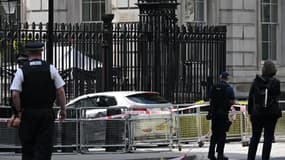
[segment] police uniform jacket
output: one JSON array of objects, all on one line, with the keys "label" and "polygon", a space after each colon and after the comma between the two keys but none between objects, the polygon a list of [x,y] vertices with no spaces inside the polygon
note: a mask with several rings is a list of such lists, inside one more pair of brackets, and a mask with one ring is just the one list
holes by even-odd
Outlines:
[{"label": "police uniform jacket", "polygon": [[56,95],[55,89],[62,87],[65,83],[53,65],[49,65],[44,60],[32,60],[26,63],[25,63],[23,67],[18,69],[16,73],[13,81],[11,85],[10,90],[16,90],[21,92],[21,108],[52,108]]}]

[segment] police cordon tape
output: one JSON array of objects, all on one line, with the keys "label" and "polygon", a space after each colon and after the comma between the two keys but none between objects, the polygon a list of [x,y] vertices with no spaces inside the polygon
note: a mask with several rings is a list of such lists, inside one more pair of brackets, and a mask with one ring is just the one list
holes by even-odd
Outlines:
[{"label": "police cordon tape", "polygon": [[7,123],[10,118],[0,118],[0,122],[2,122]]},{"label": "police cordon tape", "polygon": [[[119,118],[124,118],[129,115],[161,115],[170,114],[174,112],[177,112],[187,110],[204,107],[209,106],[209,102],[199,101],[193,104],[173,105],[178,107],[176,108],[171,109],[171,111],[126,111],[125,113],[121,114],[114,115],[89,119],[92,120],[109,120]],[[246,105],[238,103],[239,104],[232,105],[231,108],[231,112],[229,116],[233,122],[236,118],[236,114],[239,112],[235,109],[235,107],[240,108],[241,113],[242,112],[246,112]],[[182,106],[189,106],[187,107],[181,108],[177,108]]]},{"label": "police cordon tape", "polygon": [[[174,112],[177,112],[187,110],[204,107],[209,106],[209,102],[206,102],[201,100],[191,104],[175,105],[174,105],[175,107],[169,111],[128,111],[121,114],[114,115],[102,117],[97,118],[93,118],[89,117],[91,121],[92,120],[109,120],[119,118],[124,118],[129,115],[161,115],[170,114]],[[246,104],[248,103],[242,102],[238,102],[238,103],[231,106],[231,111],[232,111],[230,116],[233,116],[234,121],[236,119],[234,118],[237,113],[235,107],[240,108],[241,113],[242,112],[246,112]],[[11,118],[0,118],[0,122],[9,122],[7,121]],[[183,107],[184,108],[179,108],[179,107]]]},{"label": "police cordon tape", "polygon": [[183,108],[171,109],[171,111],[127,111],[123,114],[114,115],[103,117],[95,118],[91,120],[108,120],[118,118],[123,118],[129,115],[159,115],[172,114],[170,113],[180,111],[187,110],[197,108],[208,106],[210,104],[199,104],[195,105],[191,104],[192,106],[187,107]]},{"label": "police cordon tape", "polygon": [[188,158],[188,156],[191,151],[191,149],[189,149],[185,154],[179,157],[173,158],[169,160],[183,160],[187,158]]},{"label": "police cordon tape", "polygon": [[119,118],[124,118],[129,115],[162,115],[169,114],[172,112],[168,111],[127,111],[122,114],[113,115],[102,117],[89,119],[92,120],[109,120]]},{"label": "police cordon tape", "polygon": [[[174,109],[171,111],[180,111],[187,110],[191,109],[204,107],[209,106],[209,102],[200,101],[196,102],[194,104],[190,104],[186,105],[188,104],[182,105],[174,105],[178,107],[185,106],[189,106],[187,107]],[[235,109],[235,107],[240,108],[241,113],[242,112],[246,112],[246,108],[247,102],[246,102],[240,101],[242,102],[238,102],[238,103],[231,106],[231,110],[233,111],[237,111]]]}]

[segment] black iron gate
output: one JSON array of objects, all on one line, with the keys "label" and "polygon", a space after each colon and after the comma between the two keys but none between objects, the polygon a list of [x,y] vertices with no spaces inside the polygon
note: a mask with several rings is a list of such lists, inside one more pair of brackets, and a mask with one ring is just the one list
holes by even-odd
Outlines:
[{"label": "black iron gate", "polygon": [[[223,26],[186,26],[169,28],[169,32],[160,32],[158,41],[150,32],[147,32],[147,26],[137,23],[132,24],[116,24],[114,28],[113,37],[113,65],[117,70],[116,74],[113,79],[114,83],[113,90],[150,90],[159,92],[168,99],[175,103],[190,102],[207,98],[207,91],[212,84],[218,80],[219,73],[225,70],[226,42],[226,28]],[[155,48],[159,42],[159,51]]]},{"label": "black iron gate", "polygon": [[[54,24],[53,39],[53,54],[53,64],[58,68],[66,83],[65,89],[68,100],[84,94],[108,90],[146,90],[157,91],[174,103],[185,103],[207,98],[207,92],[212,83],[217,81],[219,72],[225,70],[226,42],[226,26],[177,26],[175,11],[177,4],[175,0],[171,1],[163,1],[152,4],[151,0],[147,1],[141,0],[138,5],[140,9],[140,23],[128,23],[112,24],[112,15],[106,15],[103,19],[105,23],[93,24]],[[24,24],[10,25],[6,23],[1,23],[0,30],[0,65],[1,81],[0,104],[5,105],[9,105],[9,101],[10,93],[9,88],[12,77],[18,66],[16,64],[16,55],[21,51],[21,47],[28,41],[33,40],[37,40],[46,44],[47,40],[47,32],[46,25],[40,24]],[[44,59],[47,54],[44,50]]]}]

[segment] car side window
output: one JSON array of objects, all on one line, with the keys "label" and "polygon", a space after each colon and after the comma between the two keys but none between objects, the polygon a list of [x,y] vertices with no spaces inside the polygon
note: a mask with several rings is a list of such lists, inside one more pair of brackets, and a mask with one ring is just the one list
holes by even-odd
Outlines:
[{"label": "car side window", "polygon": [[82,106],[82,100],[79,101],[73,104],[73,106],[77,108]]},{"label": "car side window", "polygon": [[96,102],[96,99],[98,98],[94,97],[90,97],[83,99],[79,101],[74,104],[76,108],[77,107],[94,107],[98,106]]},{"label": "car side window", "polygon": [[106,97],[106,100],[105,98],[107,106],[113,106],[117,105],[116,99],[113,97]]},{"label": "car side window", "polygon": [[96,103],[96,99],[98,98],[94,97],[89,97],[87,98],[83,100],[82,100],[81,104],[82,102],[82,106],[87,107],[96,107],[99,105]]},{"label": "car side window", "polygon": [[113,106],[117,104],[117,103],[114,97],[110,96],[98,96],[96,100],[96,102],[98,105],[99,106],[104,107]]},{"label": "car side window", "polygon": [[75,104],[72,104],[67,107],[74,108],[76,107],[76,102]]},{"label": "car side window", "polygon": [[129,96],[126,97],[129,99],[137,103],[152,104],[156,104],[169,103],[168,101],[159,95],[157,94],[148,94],[144,93],[142,94],[137,94]]}]

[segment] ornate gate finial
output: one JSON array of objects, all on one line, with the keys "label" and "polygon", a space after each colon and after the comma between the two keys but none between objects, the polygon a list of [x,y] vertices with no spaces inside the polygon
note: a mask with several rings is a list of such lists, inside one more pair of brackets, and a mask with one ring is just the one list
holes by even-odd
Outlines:
[{"label": "ornate gate finial", "polygon": [[151,19],[160,17],[160,24],[166,25],[167,24],[171,25],[172,24],[176,24],[177,20],[175,11],[177,8],[178,3],[177,0],[159,0],[161,1],[155,0],[138,0],[138,2],[137,4],[139,8],[140,12],[140,22],[143,23],[150,23]]}]

